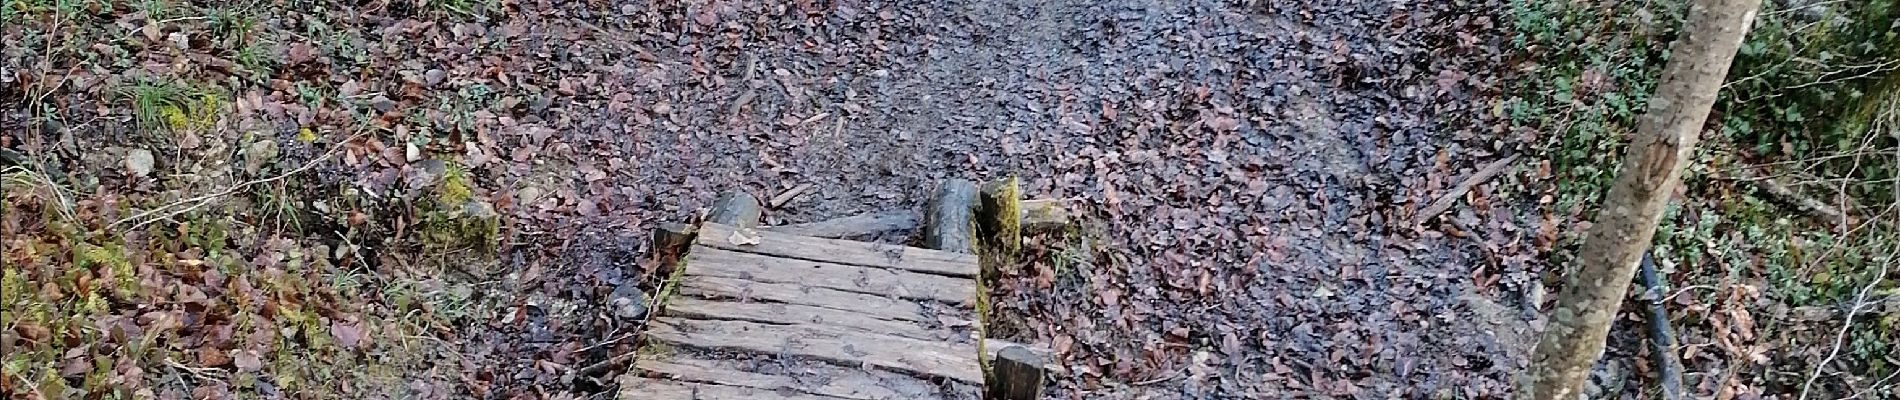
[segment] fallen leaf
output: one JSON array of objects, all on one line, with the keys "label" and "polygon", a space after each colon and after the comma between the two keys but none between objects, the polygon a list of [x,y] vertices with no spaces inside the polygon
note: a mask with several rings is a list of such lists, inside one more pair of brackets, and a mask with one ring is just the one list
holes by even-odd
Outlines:
[{"label": "fallen leaf", "polygon": [[155,157],[151,151],[144,149],[134,149],[128,152],[124,161],[124,166],[128,172],[135,176],[144,177],[152,173],[155,167]]},{"label": "fallen leaf", "polygon": [[346,348],[355,349],[360,343],[363,338],[362,327],[360,323],[354,324],[346,323],[340,320],[331,322],[331,332],[338,344]]},{"label": "fallen leaf", "polygon": [[763,242],[756,232],[749,228],[742,230],[733,232],[727,240],[734,245],[757,245]]},{"label": "fallen leaf", "polygon": [[249,372],[254,372],[260,370],[262,366],[262,361],[256,350],[244,350],[236,353],[232,360],[234,364],[240,371]]}]

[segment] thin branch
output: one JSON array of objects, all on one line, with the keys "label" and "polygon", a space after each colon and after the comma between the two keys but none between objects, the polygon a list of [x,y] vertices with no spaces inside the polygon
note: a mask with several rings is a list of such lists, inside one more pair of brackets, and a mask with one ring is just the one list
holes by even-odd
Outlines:
[{"label": "thin branch", "polygon": [[[314,168],[321,163],[331,158],[349,143],[364,135],[367,131],[356,133],[333,146],[322,155],[293,170],[275,176],[243,182],[220,191],[187,199],[157,207],[116,221],[107,227],[112,228],[135,220],[142,220],[132,226],[131,230],[137,230],[150,223],[168,219],[197,209],[215,200],[238,192],[254,185],[279,181]],[[152,216],[161,212],[165,213],[157,217]]]},{"label": "thin branch", "polygon": [[1883,263],[1876,276],[1858,291],[1854,304],[1849,310],[1841,327],[1837,333],[1832,347],[1827,356],[1821,362],[1817,362],[1802,387],[1798,400],[1805,400],[1809,397],[1813,385],[1820,376],[1825,368],[1837,358],[1852,328],[1855,316],[1866,303],[1867,298],[1874,288],[1884,281],[1895,260],[1895,256],[1889,255]]}]

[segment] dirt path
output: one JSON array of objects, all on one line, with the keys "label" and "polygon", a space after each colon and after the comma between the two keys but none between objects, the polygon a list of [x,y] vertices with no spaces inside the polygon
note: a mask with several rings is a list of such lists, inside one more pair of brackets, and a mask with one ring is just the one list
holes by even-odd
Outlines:
[{"label": "dirt path", "polygon": [[[1454,15],[1368,3],[1271,10],[1213,2],[972,1],[840,5],[830,19],[812,28],[846,51],[790,52],[809,37],[744,51],[758,62],[741,115],[688,113],[687,126],[722,126],[722,132],[699,132],[694,146],[725,153],[684,172],[709,181],[743,180],[765,194],[801,183],[818,183],[814,194],[772,215],[793,223],[871,209],[918,206],[939,178],[1021,175],[1032,195],[1079,199],[1100,218],[1101,258],[1040,275],[1026,272],[1004,284],[1003,309],[1024,321],[1013,327],[1022,340],[1058,344],[1072,370],[1060,386],[1088,398],[1126,390],[1166,397],[1230,397],[1292,392],[1346,396],[1498,395],[1526,346],[1521,313],[1511,307],[1528,277],[1527,257],[1496,258],[1495,252],[1522,253],[1520,221],[1505,207],[1459,212],[1472,238],[1451,238],[1398,223],[1454,182],[1455,169],[1493,160],[1491,145],[1444,123],[1475,88],[1460,79],[1445,80],[1432,48],[1406,38],[1416,25],[1452,20]],[[747,95],[688,90],[676,104],[710,104],[721,109]],[[691,199],[706,200],[716,185],[698,185]],[[763,174],[776,163],[795,173]],[[1058,269],[1040,259],[1024,268]],[[1498,276],[1510,276],[1502,291],[1493,287]]]},{"label": "dirt path", "polygon": [[[139,206],[227,185],[143,179],[115,172],[137,163],[144,173],[231,164],[233,150],[203,143],[247,143],[242,159],[259,172],[201,171],[200,176],[256,177],[306,162],[336,146],[342,155],[278,186],[275,201],[322,224],[268,231],[305,244],[358,249],[334,261],[369,280],[415,286],[428,306],[405,310],[410,298],[386,295],[334,316],[370,325],[420,314],[439,319],[414,334],[446,344],[463,369],[399,370],[386,383],[407,397],[462,396],[504,398],[605,390],[570,372],[630,352],[636,323],[617,320],[599,304],[625,281],[653,282],[644,233],[660,222],[685,220],[722,190],[738,188],[765,198],[806,183],[813,188],[766,214],[768,224],[805,222],[869,211],[922,208],[927,192],[941,179],[1020,176],[1030,196],[1071,199],[1091,222],[1084,235],[1046,242],[993,285],[1001,335],[1054,347],[1066,371],[1053,378],[1057,396],[1083,398],[1500,397],[1523,355],[1524,294],[1540,270],[1527,200],[1485,190],[1424,228],[1403,222],[1470,171],[1521,146],[1490,127],[1500,34],[1488,11],[1376,1],[1295,5],[1248,1],[849,1],[831,2],[513,2],[487,19],[395,2],[367,10],[351,1],[296,8],[267,4],[215,15],[255,27],[218,37],[207,21],[105,11],[59,18],[34,14],[40,24],[76,18],[85,28],[60,39],[167,62],[94,63],[89,48],[57,48],[52,60],[12,50],[5,71],[31,89],[56,69],[77,77],[38,108],[8,110],[7,150],[87,176],[69,179],[132,194]],[[414,204],[441,176],[427,171],[428,159],[443,159],[468,175],[464,195],[490,203],[504,216],[499,270],[461,283],[412,268]],[[180,121],[158,131],[115,109],[127,81],[225,100],[205,122],[183,121],[197,98],[171,94]],[[25,130],[29,121],[63,120],[71,129]],[[255,243],[232,246],[244,257],[270,258]],[[8,88],[0,99],[24,100],[26,91]],[[337,354],[369,354],[351,345]]]}]

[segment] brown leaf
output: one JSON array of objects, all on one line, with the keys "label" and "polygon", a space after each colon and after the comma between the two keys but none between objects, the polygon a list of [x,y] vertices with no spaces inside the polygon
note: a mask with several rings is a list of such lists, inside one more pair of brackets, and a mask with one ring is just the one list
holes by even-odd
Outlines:
[{"label": "brown leaf", "polygon": [[288,56],[291,65],[299,64],[310,61],[315,58],[316,48],[305,42],[297,42],[291,44],[288,49]]},{"label": "brown leaf", "polygon": [[331,323],[331,332],[337,343],[345,348],[354,349],[359,345],[363,337],[362,327],[360,323],[351,324],[340,320],[336,320]]},{"label": "brown leaf", "polygon": [[262,369],[262,361],[256,350],[243,350],[235,354],[233,358],[233,363],[240,371],[249,372],[254,372]]},{"label": "brown leaf", "polygon": [[231,363],[232,359],[223,351],[214,347],[200,347],[198,354],[198,360],[201,365],[207,367],[219,367]]}]

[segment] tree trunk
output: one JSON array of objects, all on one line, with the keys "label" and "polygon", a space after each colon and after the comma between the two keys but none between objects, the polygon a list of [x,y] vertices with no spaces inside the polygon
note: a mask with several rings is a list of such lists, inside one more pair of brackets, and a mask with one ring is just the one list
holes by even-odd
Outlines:
[{"label": "tree trunk", "polygon": [[1557,299],[1520,388],[1520,398],[1575,400],[1595,361],[1601,356],[1609,329],[1629,287],[1639,261],[1648,248],[1666,204],[1693,149],[1739,45],[1753,21],[1761,0],[1695,0],[1688,12],[1687,24],[1672,47],[1660,84],[1638,126],[1620,170],[1605,197],[1595,224],[1589,228],[1577,258],[1579,269],[1572,273]]}]

